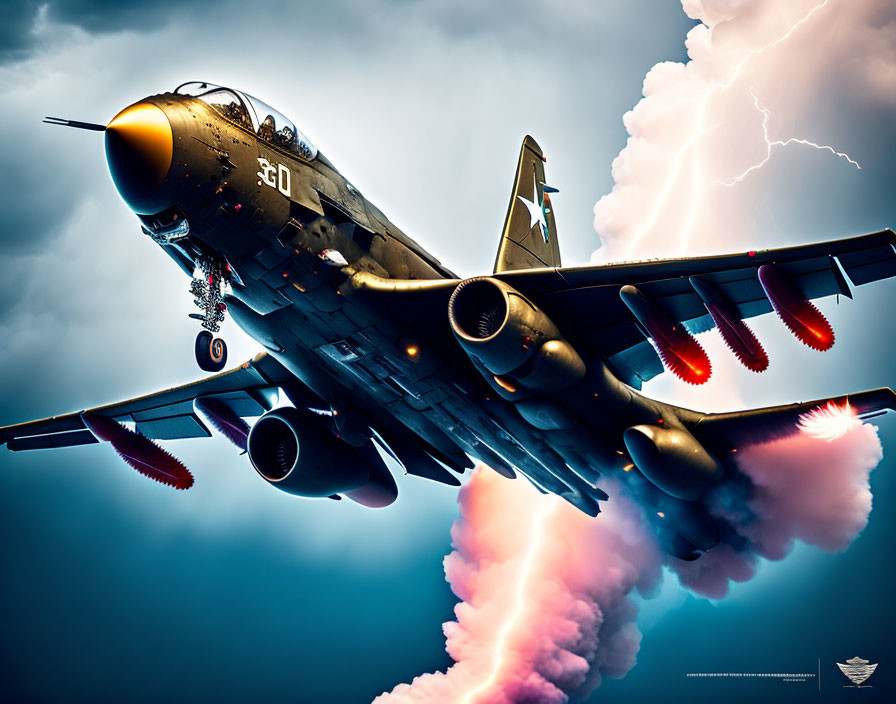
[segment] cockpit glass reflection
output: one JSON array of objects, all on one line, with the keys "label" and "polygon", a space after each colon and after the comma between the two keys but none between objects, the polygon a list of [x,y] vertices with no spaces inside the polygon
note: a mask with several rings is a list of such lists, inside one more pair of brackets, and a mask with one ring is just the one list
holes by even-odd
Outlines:
[{"label": "cockpit glass reflection", "polygon": [[188,82],[175,89],[176,94],[193,96],[207,103],[228,119],[248,129],[254,130],[259,138],[279,148],[296,153],[302,158],[310,161],[316,158],[318,152],[312,143],[295,127],[294,123],[281,113],[257,98],[234,90],[203,82]]},{"label": "cockpit glass reflection", "polygon": [[225,117],[248,129],[252,129],[253,125],[246,107],[234,93],[226,89],[218,89],[197,97],[207,103]]},{"label": "cockpit glass reflection", "polygon": [[281,113],[257,98],[247,94],[243,94],[254,110],[259,120],[259,125],[257,133],[260,138],[283,149],[294,152],[305,159],[310,160],[315,158],[317,151],[308,139],[296,129],[295,124]]},{"label": "cockpit glass reflection", "polygon": [[226,118],[249,130],[255,130],[257,122],[253,120],[245,101],[240,96],[237,91],[204,82],[192,82],[181,85],[175,90],[176,94],[193,96],[207,103]]}]

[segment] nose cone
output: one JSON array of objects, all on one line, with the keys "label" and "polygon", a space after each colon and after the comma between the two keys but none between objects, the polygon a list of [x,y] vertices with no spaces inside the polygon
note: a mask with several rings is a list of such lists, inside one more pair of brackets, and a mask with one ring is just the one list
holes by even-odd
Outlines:
[{"label": "nose cone", "polygon": [[132,206],[153,195],[163,183],[171,165],[173,152],[173,138],[171,126],[164,112],[158,107],[149,103],[136,103],[123,110],[108,124],[105,134],[106,155],[113,181],[124,200]]}]

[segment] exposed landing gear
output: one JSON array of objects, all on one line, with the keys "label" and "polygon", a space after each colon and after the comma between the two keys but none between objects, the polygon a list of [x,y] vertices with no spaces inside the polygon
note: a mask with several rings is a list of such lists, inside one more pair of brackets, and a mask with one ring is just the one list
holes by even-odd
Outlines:
[{"label": "exposed landing gear", "polygon": [[209,372],[217,372],[222,370],[226,363],[227,357],[227,351],[226,344],[223,339],[215,337],[207,330],[203,330],[197,336],[195,344],[195,352],[196,360],[200,368]]},{"label": "exposed landing gear", "polygon": [[224,262],[210,258],[201,259],[198,265],[201,274],[192,280],[190,290],[196,305],[202,312],[190,314],[190,317],[201,321],[203,330],[198,334],[195,343],[195,355],[198,366],[205,371],[217,372],[222,370],[227,360],[226,342],[212,335],[220,330],[220,323],[224,321],[226,312],[226,304],[221,300],[223,287],[229,282],[230,276],[229,266]]}]

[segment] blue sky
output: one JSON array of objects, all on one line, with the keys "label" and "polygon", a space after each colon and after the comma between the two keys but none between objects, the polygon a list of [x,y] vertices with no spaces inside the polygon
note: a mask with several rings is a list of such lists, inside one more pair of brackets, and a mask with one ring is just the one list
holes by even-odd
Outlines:
[{"label": "blue sky", "polygon": [[[338,0],[332,3],[156,3],[21,3],[6,9],[0,41],[0,93],[5,114],[0,155],[0,337],[0,424],[80,409],[196,379],[192,348],[195,332],[187,279],[141,231],[109,180],[100,136],[41,125],[43,114],[104,123],[125,105],[194,78],[234,86],[261,97],[291,118],[359,188],[403,229],[463,276],[490,270],[522,137],[530,132],[546,151],[565,263],[584,265],[599,242],[591,226],[593,204],[613,186],[609,164],[627,140],[621,116],[639,100],[645,72],[659,60],[684,61],[684,36],[693,24],[673,1],[521,3],[513,5]],[[363,702],[420,673],[449,666],[441,630],[455,602],[441,571],[457,509],[454,489],[401,477],[399,502],[382,512],[351,504],[297,499],[267,487],[224,440],[214,439],[169,445],[196,474],[196,487],[177,493],[139,477],[103,446],[15,455],[0,450],[0,516],[5,546],[0,583],[0,690],[9,701],[300,701]],[[896,421],[879,421],[886,459],[871,477],[876,506],[863,536],[842,556],[803,547],[718,603],[685,595],[670,579],[660,599],[645,608],[640,662],[624,680],[606,682],[592,700],[629,702],[658,698],[745,701],[766,695],[806,701],[817,693],[687,682],[685,673],[697,670],[813,668],[820,657],[824,676],[836,677],[833,661],[855,655],[885,659],[893,613],[891,543]],[[892,110],[833,103],[830,112],[862,126],[848,135],[870,166],[861,174],[823,170],[806,154],[781,163],[757,209],[757,227],[771,211],[778,229],[793,228],[808,242],[806,223],[820,223],[825,237],[869,232],[894,222]],[[824,358],[797,346],[770,316],[755,325],[771,353],[789,361],[741,385],[744,403],[760,406],[895,384],[892,281],[861,289],[853,302],[822,304],[838,332],[838,344]],[[225,329],[233,361],[252,357],[255,346],[230,323]],[[876,694],[894,685],[882,664]],[[656,392],[674,399],[678,388],[664,379]],[[793,187],[810,172],[812,189]]]}]

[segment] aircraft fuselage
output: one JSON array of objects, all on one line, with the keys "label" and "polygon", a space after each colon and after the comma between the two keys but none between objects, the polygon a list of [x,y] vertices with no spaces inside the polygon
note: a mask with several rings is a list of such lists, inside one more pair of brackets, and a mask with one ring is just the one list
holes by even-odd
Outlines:
[{"label": "aircraft fuselage", "polygon": [[585,415],[579,437],[539,429],[523,421],[512,405],[495,394],[471,365],[445,348],[444,341],[426,339],[348,289],[345,275],[323,257],[337,251],[353,269],[384,278],[402,280],[436,280],[456,277],[388,220],[322,156],[310,161],[259,139],[250,130],[225,119],[200,99],[165,93],[145,100],[166,112],[174,137],[172,166],[162,186],[148,199],[133,206],[146,222],[158,221],[156,214],[176,207],[189,222],[189,236],[161,247],[191,274],[197,249],[225,258],[238,276],[231,280],[232,294],[225,299],[235,321],[326,403],[337,402],[399,432],[397,422],[463,467],[466,452],[508,475],[518,468],[544,488],[565,496],[590,513],[597,512],[594,487],[578,479],[564,466],[569,463],[582,470],[599,467],[591,476],[628,465],[621,434],[626,427],[644,422],[678,423],[672,408],[651,402],[614,378],[604,364],[590,364],[587,392],[571,396],[572,413]]}]

